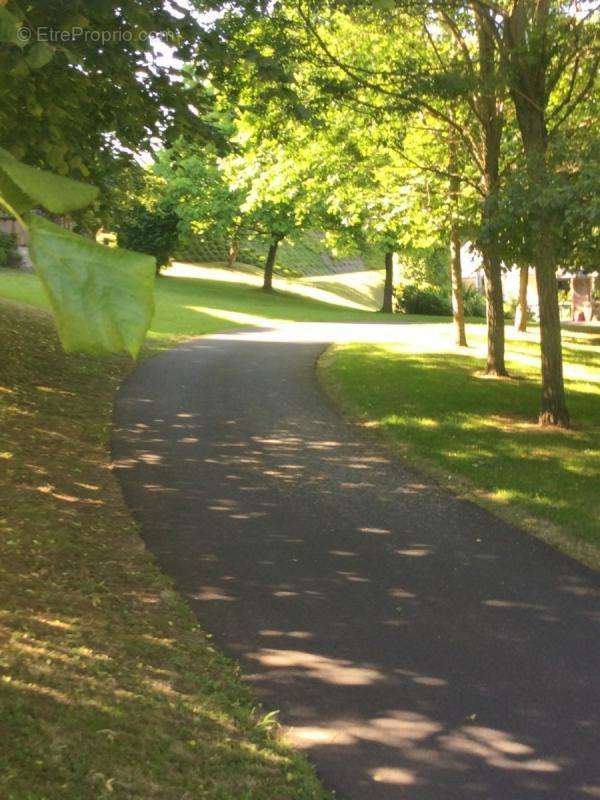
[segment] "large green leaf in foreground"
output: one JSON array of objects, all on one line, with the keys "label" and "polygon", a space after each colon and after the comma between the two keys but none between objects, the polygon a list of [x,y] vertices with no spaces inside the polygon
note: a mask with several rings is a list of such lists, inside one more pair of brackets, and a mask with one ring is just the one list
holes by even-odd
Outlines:
[{"label": "large green leaf in foreground", "polygon": [[128,352],[136,358],[151,321],[154,309],[153,292],[155,276],[155,261],[153,257],[121,249],[105,247],[68,231],[41,217],[31,214],[27,219],[30,236],[30,252],[39,277],[49,297],[57,321],[61,342],[66,352]]},{"label": "large green leaf in foreground", "polygon": [[63,177],[22,163],[5,150],[0,147],[0,193],[11,205],[17,213],[23,213],[38,205],[55,214],[63,214],[86,207],[96,199],[99,190],[95,187],[72,179]]}]

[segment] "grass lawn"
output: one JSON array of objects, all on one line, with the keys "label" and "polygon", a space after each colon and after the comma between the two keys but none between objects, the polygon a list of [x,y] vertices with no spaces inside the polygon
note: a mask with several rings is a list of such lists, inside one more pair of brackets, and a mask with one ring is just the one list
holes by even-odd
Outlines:
[{"label": "grass lawn", "polygon": [[[157,280],[155,293],[156,311],[149,334],[148,346],[151,350],[172,345],[178,340],[186,337],[246,326],[260,327],[270,320],[347,322],[376,321],[381,322],[385,320],[369,311],[362,311],[354,308],[333,305],[311,297],[278,292],[272,295],[265,294],[258,286],[256,276],[216,269],[197,270],[198,277],[187,277],[164,275]],[[0,297],[48,309],[49,305],[39,281],[35,275],[11,270],[0,270]],[[299,291],[308,291],[310,287],[298,286]],[[221,279],[205,279],[213,274]],[[222,280],[231,276],[234,280]],[[345,299],[339,296],[340,304]]]},{"label": "grass lawn", "polygon": [[484,326],[469,326],[470,350],[462,353],[430,329],[426,341],[416,333],[401,344],[340,346],[323,358],[321,373],[328,388],[349,414],[376,429],[388,444],[450,487],[523,526],[588,564],[600,567],[600,331],[564,331],[565,375],[573,429],[569,431],[541,429],[536,423],[539,400],[539,347],[536,330],[524,338],[509,338],[508,345],[508,367],[515,380],[490,380],[483,377]]},{"label": "grass lawn", "polygon": [[[109,468],[106,444],[114,390],[131,363],[123,359],[63,355],[48,315],[0,301],[2,462],[5,478],[0,487],[0,797],[4,800],[153,800],[250,800],[315,800],[326,796],[306,762],[275,741],[270,720],[253,709],[252,696],[240,683],[235,666],[215,651],[188,609],[144,549]],[[33,278],[15,277],[21,301],[40,296]]]},{"label": "grass lawn", "polygon": [[[269,717],[261,719],[234,666],[213,649],[186,606],[146,552],[110,471],[107,442],[114,391],[132,363],[128,359],[67,356],[59,348],[51,318],[38,310],[0,301],[2,463],[8,479],[1,485],[0,586],[0,797],[4,800],[133,800],[309,800],[327,797],[306,762],[277,742]],[[589,563],[598,563],[599,518],[600,352],[596,334],[577,331],[566,333],[566,376],[575,428],[570,432],[542,431],[534,424],[539,396],[536,334],[510,342],[510,367],[519,380],[491,381],[480,377],[485,328],[470,325],[469,335],[476,345],[465,355],[448,345],[449,325],[393,325],[402,343],[341,346],[326,358],[324,373],[330,389],[351,411],[378,428],[395,447],[451,485],[538,532]],[[157,310],[145,351],[146,355],[190,336],[247,325],[260,327],[272,320],[344,322],[384,322],[378,315],[290,294],[267,295],[241,280],[208,279],[164,276],[157,283]],[[43,309],[48,307],[36,276],[2,270],[0,274],[0,296]],[[445,321],[414,317],[414,323]]]}]

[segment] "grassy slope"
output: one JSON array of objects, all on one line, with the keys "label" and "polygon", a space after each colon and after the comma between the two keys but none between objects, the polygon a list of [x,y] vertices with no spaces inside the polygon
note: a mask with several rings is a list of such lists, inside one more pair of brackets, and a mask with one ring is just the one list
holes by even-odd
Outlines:
[{"label": "grassy slope", "polygon": [[50,319],[43,313],[2,302],[0,309],[2,461],[8,480],[0,485],[0,709],[0,796],[5,800],[102,800],[164,800],[190,798],[275,800],[325,797],[307,764],[278,745],[253,709],[251,696],[239,682],[235,667],[216,652],[195,623],[191,613],[145,551],[110,471],[106,446],[113,394],[128,365],[124,360],[65,356],[59,348]]},{"label": "grassy slope", "polygon": [[[373,314],[369,311],[323,303],[309,297],[283,293],[267,295],[258,288],[254,276],[234,272],[232,281],[163,276],[156,283],[156,311],[150,332],[150,339],[153,346],[169,343],[176,339],[248,325],[261,326],[266,320],[319,321],[341,322],[352,321],[374,321]],[[0,296],[46,309],[49,305],[36,275],[4,270],[0,273]],[[212,272],[218,277],[228,275],[226,271],[217,269]],[[293,289],[295,285],[282,282],[281,287]],[[344,298],[339,296],[339,302],[344,304]]]},{"label": "grassy slope", "polygon": [[600,567],[600,496],[598,492],[600,470],[600,337],[574,331],[564,333],[565,371],[570,408],[574,423],[572,431],[542,430],[535,424],[539,401],[539,346],[534,332],[524,339],[508,339],[508,367],[517,380],[488,380],[480,372],[484,365],[483,330],[471,327],[469,340],[477,346],[465,353],[436,338],[426,344],[419,338],[408,339],[403,345],[351,345],[338,348],[324,360],[322,373],[330,390],[349,412],[376,427],[389,443],[451,487],[474,498],[496,512],[527,527],[573,555]]}]

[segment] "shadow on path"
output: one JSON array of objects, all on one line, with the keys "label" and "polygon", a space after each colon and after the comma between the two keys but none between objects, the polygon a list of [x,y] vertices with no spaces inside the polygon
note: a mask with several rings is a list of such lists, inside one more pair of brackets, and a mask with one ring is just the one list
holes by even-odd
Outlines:
[{"label": "shadow on path", "polygon": [[459,500],[388,458],[339,419],[315,383],[314,362],[325,345],[316,341],[292,343],[234,334],[193,342],[143,363],[123,386],[115,410],[114,459],[127,502],[142,525],[143,537],[165,571],[173,576],[203,625],[221,646],[241,661],[245,676],[267,708],[277,708],[293,742],[308,753],[325,782],[343,800],[506,800],[600,798],[598,576],[475,506]]}]

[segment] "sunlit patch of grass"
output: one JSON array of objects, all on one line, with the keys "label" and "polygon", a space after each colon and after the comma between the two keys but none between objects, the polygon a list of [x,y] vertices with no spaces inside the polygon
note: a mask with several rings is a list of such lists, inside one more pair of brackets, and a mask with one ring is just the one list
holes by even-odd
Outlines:
[{"label": "sunlit patch of grass", "polygon": [[[331,293],[329,302],[291,293],[295,286],[284,284],[289,291],[267,294],[237,273],[236,280],[185,277],[178,273],[173,275],[166,274],[157,279],[155,290],[156,312],[149,332],[146,353],[170,346],[187,338],[247,326],[259,328],[283,322],[295,321],[308,322],[391,322],[390,317],[339,305],[334,302],[336,296]],[[36,275],[9,270],[0,270],[0,297],[45,309],[50,308]],[[419,323],[445,323],[447,318],[407,318]],[[215,274],[221,275],[225,271],[219,270]],[[209,269],[201,274],[212,274]]]},{"label": "sunlit patch of grass", "polygon": [[188,798],[275,800],[321,800],[326,796],[305,761],[281,747],[255,710],[249,692],[240,685],[236,668],[213,648],[190,612],[143,547],[108,465],[107,440],[113,394],[130,363],[123,359],[63,355],[50,320],[46,315],[2,302],[0,311],[1,383],[0,404],[4,479],[0,490],[0,796],[5,800],[106,800],[182,800]]},{"label": "sunlit patch of grass", "polygon": [[[473,347],[462,353],[439,339],[427,341],[426,352],[417,339],[388,345],[349,345],[338,347],[323,359],[322,373],[327,386],[352,415],[375,426],[390,443],[444,483],[537,532],[588,563],[599,565],[600,525],[600,378],[599,347],[594,344],[571,344],[574,334],[565,333],[565,375],[573,428],[567,431],[540,428],[536,423],[539,404],[539,342],[534,328],[527,340],[508,338],[508,367],[515,380],[479,380],[484,354],[484,329],[471,327],[468,334]],[[423,424],[423,420],[434,420],[436,424]]]}]

